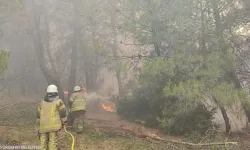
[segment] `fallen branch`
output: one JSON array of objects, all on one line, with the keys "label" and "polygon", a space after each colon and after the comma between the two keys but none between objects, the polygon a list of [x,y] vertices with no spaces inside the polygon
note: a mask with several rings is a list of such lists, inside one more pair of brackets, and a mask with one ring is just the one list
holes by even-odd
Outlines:
[{"label": "fallen branch", "polygon": [[222,145],[220,146],[233,145],[238,145],[238,142],[223,142],[207,143],[202,143],[194,144],[196,143],[185,142],[173,140],[168,140],[157,136],[153,134],[154,135],[145,135],[146,137],[151,138],[156,140],[165,142],[169,142],[177,144],[188,145],[188,146],[197,147],[212,146],[217,146],[215,145],[219,146]]},{"label": "fallen branch", "polygon": [[29,74],[24,74],[26,75],[20,76],[9,81],[7,85],[5,85],[1,90],[0,88],[0,92],[1,92],[12,83],[21,79],[28,75]]}]

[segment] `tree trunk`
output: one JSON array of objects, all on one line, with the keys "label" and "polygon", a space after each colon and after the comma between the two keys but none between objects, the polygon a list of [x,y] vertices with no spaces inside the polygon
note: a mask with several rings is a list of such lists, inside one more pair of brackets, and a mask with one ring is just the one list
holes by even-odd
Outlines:
[{"label": "tree trunk", "polygon": [[78,57],[79,41],[80,28],[78,25],[79,15],[78,6],[78,2],[77,0],[73,0],[72,2],[74,6],[74,16],[73,20],[74,30],[73,41],[72,45],[71,60],[70,73],[68,82],[68,86],[69,96],[73,93],[74,86],[76,85],[76,81],[77,67]]},{"label": "tree trunk", "polygon": [[[224,47],[223,44],[224,44],[223,33],[222,24],[223,24],[221,19],[220,12],[218,4],[218,1],[216,0],[211,0],[212,10],[213,8],[213,13],[215,21],[215,35],[217,35],[218,40],[217,44],[218,42],[220,49],[225,53],[226,51],[222,48]],[[213,98],[215,102],[219,107],[225,122],[226,129],[226,133],[229,134],[231,129],[230,122],[227,114],[226,111],[225,107],[220,104],[214,96]]]},{"label": "tree trunk", "polygon": [[29,90],[34,92],[34,93],[38,95],[39,93],[39,87],[38,89],[39,86],[36,82],[37,80],[34,74],[30,74],[30,76],[29,74],[30,78],[28,82],[29,84],[29,88],[30,86]]},{"label": "tree trunk", "polygon": [[158,57],[162,56],[161,55],[159,46],[155,41],[154,44],[155,51]]},{"label": "tree trunk", "polygon": [[225,124],[226,129],[226,133],[229,134],[231,129],[229,117],[228,117],[225,107],[220,104],[214,96],[213,95],[213,99],[215,103],[216,103],[220,110],[222,114]]},{"label": "tree trunk", "polygon": [[89,71],[86,67],[85,73],[86,83],[86,88],[89,90],[87,91],[92,91],[91,82],[91,80],[89,75]]},{"label": "tree trunk", "polygon": [[223,106],[219,106],[220,109],[223,116],[225,122],[226,132],[228,135],[230,132],[231,128],[229,119],[225,109]]},{"label": "tree trunk", "polygon": [[[33,13],[34,29],[32,33],[33,35],[34,44],[38,61],[39,66],[48,84],[53,84],[57,86],[58,87],[59,97],[63,100],[64,100],[63,89],[60,82],[60,78],[57,67],[56,69],[55,66],[56,65],[50,64],[54,62],[51,60],[47,61],[45,58],[45,52],[44,45],[42,42],[40,26],[40,17],[41,11],[40,7],[37,7],[35,6],[33,0]],[[51,68],[52,69],[49,69],[47,63],[49,63]],[[47,51],[49,56],[50,54],[50,52]],[[47,49],[49,46],[50,45],[47,45]],[[45,43],[48,44],[50,43]]]},{"label": "tree trunk", "polygon": [[118,71],[116,72],[117,76],[118,88],[119,94],[122,94],[123,93],[123,89],[121,77],[120,73],[121,75],[120,71]]},{"label": "tree trunk", "polygon": [[46,71],[43,67],[40,67],[43,65],[39,65],[46,80],[49,85],[53,84],[57,86],[58,90],[59,97],[65,102],[64,99],[64,95],[62,86],[58,77],[54,76],[54,75],[49,73],[47,69]]},{"label": "tree trunk", "polygon": [[223,23],[221,19],[219,7],[219,6],[218,2],[220,1],[215,0],[211,0],[211,4],[212,6],[213,12],[215,23],[215,27],[214,34],[218,37],[215,37],[219,40],[217,42],[219,47],[222,51],[222,52],[226,53],[226,49],[224,49],[224,45],[225,41],[224,43],[223,30]]},{"label": "tree trunk", "polygon": [[156,18],[154,18],[156,19],[152,21],[152,34],[153,40],[152,42],[154,46],[156,55],[159,57],[161,56],[161,42],[158,36],[158,33],[162,32],[159,25],[162,23]]},{"label": "tree trunk", "polygon": [[78,57],[77,58],[78,46],[77,30],[76,28],[75,30],[73,42],[71,56],[71,60],[70,73],[68,82],[68,86],[69,96],[73,93],[73,90],[75,85],[76,79],[76,75],[77,71],[76,69],[77,65],[77,61]]},{"label": "tree trunk", "polygon": [[241,104],[242,107],[246,115],[248,122],[250,122],[250,104],[247,102],[245,102]]},{"label": "tree trunk", "polygon": [[35,84],[35,80],[33,80],[32,84],[31,88],[32,86],[32,91],[33,89],[35,93],[38,94],[39,94],[39,92],[36,82]]},{"label": "tree trunk", "polygon": [[99,57],[98,54],[97,54],[94,52],[93,51],[94,59],[95,59],[93,67],[92,71],[93,69],[93,80],[94,84],[93,87],[95,90],[96,91],[97,91],[99,87],[97,82],[98,76],[99,64],[98,66],[99,61]]},{"label": "tree trunk", "polygon": [[51,40],[50,35],[50,29],[48,20],[47,15],[48,14],[44,14],[45,25],[45,29],[46,33],[45,33],[46,35],[45,42],[47,53],[51,67],[51,68],[55,70],[55,74],[56,73],[60,72],[58,70],[57,64],[56,66],[55,60],[52,55],[50,47],[50,40],[51,42],[50,38]]},{"label": "tree trunk", "polygon": [[21,79],[23,80],[20,80],[20,84],[21,94],[24,96],[26,96],[27,91],[26,82],[25,84],[25,79]]},{"label": "tree trunk", "polygon": [[8,96],[11,97],[11,86],[9,84],[8,89]]},{"label": "tree trunk", "polygon": [[203,0],[201,0],[200,3],[200,8],[201,12],[200,10],[201,16],[201,34],[200,43],[200,47],[201,53],[205,53],[204,52],[206,49],[205,33],[205,18],[203,6]]},{"label": "tree trunk", "polygon": [[[112,45],[112,51],[116,57],[117,56],[118,56],[117,50],[118,52],[118,47],[116,41],[118,41],[117,39],[117,35],[115,27],[116,16],[114,15],[117,13],[111,13],[111,20],[112,34],[114,38],[114,41]],[[122,87],[121,72],[120,63],[118,59],[115,59],[115,71],[117,79],[118,89],[119,93],[122,93],[123,92]]]},{"label": "tree trunk", "polygon": [[[27,92],[27,86],[28,88],[27,82],[27,78],[25,77],[19,81],[20,85],[21,93],[23,96],[26,96]],[[27,71],[28,66],[27,68],[27,63],[26,62],[28,58],[26,56],[26,59],[21,61],[23,61],[23,64],[20,68],[20,72],[18,73],[23,74],[27,74],[28,70]],[[30,78],[30,75],[29,76]]]},{"label": "tree trunk", "polygon": [[220,37],[222,36],[221,33],[223,32],[222,29],[222,24],[221,19],[220,12],[218,4],[218,1],[216,0],[211,0],[211,4],[213,9],[213,13],[215,21],[215,30],[216,34]]}]

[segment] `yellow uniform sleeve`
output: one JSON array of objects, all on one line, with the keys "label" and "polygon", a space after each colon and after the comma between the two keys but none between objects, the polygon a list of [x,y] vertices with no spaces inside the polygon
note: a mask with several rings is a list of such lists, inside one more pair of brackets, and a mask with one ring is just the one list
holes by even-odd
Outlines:
[{"label": "yellow uniform sleeve", "polygon": [[41,111],[41,105],[39,105],[37,109],[37,119],[40,119]]},{"label": "yellow uniform sleeve", "polygon": [[62,100],[58,100],[58,108],[61,120],[64,122],[68,121],[67,120],[67,117],[65,105]]},{"label": "yellow uniform sleeve", "polygon": [[70,97],[69,101],[72,103],[73,102],[75,98],[75,94],[72,94]]}]

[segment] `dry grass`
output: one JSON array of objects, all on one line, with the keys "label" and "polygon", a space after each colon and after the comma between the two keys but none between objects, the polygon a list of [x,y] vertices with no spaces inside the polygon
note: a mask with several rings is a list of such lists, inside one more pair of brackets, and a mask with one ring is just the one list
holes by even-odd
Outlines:
[{"label": "dry grass", "polygon": [[[193,148],[189,148],[185,146],[171,143],[165,143],[155,140],[148,138],[138,138],[133,134],[129,132],[123,131],[113,127],[113,122],[105,124],[105,128],[97,125],[99,121],[91,121],[89,120],[85,126],[85,130],[84,134],[80,135],[74,133],[76,140],[76,150],[100,150],[98,149],[107,150],[182,150],[195,149]],[[36,119],[36,109],[38,102],[36,101],[31,101],[23,100],[22,103],[0,110],[1,115],[0,118],[0,145],[39,145],[39,140],[35,132],[34,127]],[[210,147],[202,148],[200,147],[194,148],[200,150],[240,150],[250,150],[248,139],[235,137],[233,140],[239,141],[242,146],[230,147]],[[60,138],[59,139],[61,148],[64,150],[70,149],[71,139],[69,135],[67,135],[63,130],[58,133]],[[1,106],[4,106],[15,102],[16,100],[9,101],[0,100],[5,104]]]}]

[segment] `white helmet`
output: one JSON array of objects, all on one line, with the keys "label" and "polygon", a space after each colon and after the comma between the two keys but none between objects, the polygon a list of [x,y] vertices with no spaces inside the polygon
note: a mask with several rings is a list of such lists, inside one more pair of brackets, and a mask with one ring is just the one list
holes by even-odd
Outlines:
[{"label": "white helmet", "polygon": [[58,93],[58,90],[56,86],[54,85],[49,85],[47,88],[47,93]]},{"label": "white helmet", "polygon": [[81,87],[79,86],[75,86],[74,88],[74,92],[80,91],[81,89]]}]

